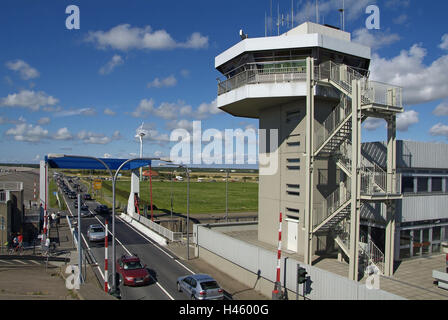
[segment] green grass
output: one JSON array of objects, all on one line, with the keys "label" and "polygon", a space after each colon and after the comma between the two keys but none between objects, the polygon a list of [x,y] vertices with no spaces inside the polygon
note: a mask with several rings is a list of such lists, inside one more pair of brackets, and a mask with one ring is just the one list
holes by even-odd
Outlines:
[{"label": "green grass", "polygon": [[[190,182],[190,213],[225,213],[225,182]],[[160,209],[170,210],[171,206],[171,189],[173,193],[173,211],[179,213],[186,213],[187,209],[187,182],[169,182],[153,181],[153,203]],[[258,209],[258,183],[245,182],[228,182],[228,208],[229,212],[256,212]],[[116,203],[127,204],[130,190],[130,181],[117,181]],[[148,181],[143,181],[140,185],[140,190],[141,202],[149,204],[150,194]],[[103,181],[103,193],[111,198],[112,194],[111,181]]]}]

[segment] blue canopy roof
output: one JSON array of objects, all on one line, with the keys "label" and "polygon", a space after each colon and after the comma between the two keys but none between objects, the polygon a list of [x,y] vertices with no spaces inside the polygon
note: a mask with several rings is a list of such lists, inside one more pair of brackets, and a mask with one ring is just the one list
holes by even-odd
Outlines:
[{"label": "blue canopy roof", "polygon": [[[50,168],[71,169],[86,169],[107,170],[102,163],[94,159],[88,158],[81,158],[74,156],[68,156],[54,157],[48,158],[48,156],[45,156],[45,160],[49,165]],[[122,170],[131,170],[139,168],[145,166],[151,166],[151,160],[143,160],[137,159],[132,161],[131,161],[122,167]],[[111,170],[117,170],[127,159],[122,159],[100,158]]]}]

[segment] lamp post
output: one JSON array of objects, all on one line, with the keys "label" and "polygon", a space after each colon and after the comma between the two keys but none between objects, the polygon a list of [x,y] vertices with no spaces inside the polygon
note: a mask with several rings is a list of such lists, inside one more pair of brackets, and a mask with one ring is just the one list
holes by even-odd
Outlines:
[{"label": "lamp post", "polygon": [[112,180],[113,205],[112,206],[112,285],[111,292],[115,292],[117,288],[116,283],[116,276],[115,278],[116,270],[116,266],[115,262],[116,258],[115,223],[115,197],[116,182],[118,175],[120,171],[124,166],[132,161],[138,160],[143,161],[149,161],[156,160],[160,161],[171,162],[172,161],[159,158],[137,158],[129,159],[125,161],[119,166],[114,175],[109,167],[104,161],[98,158],[91,156],[67,155],[53,154],[49,154],[48,157],[49,159],[56,158],[70,157],[74,158],[85,159],[89,159],[94,160],[99,162],[106,168],[110,175]]},{"label": "lamp post", "polygon": [[229,169],[224,169],[226,170],[220,170],[221,172],[225,171],[226,173],[226,191],[225,195],[226,199],[226,203],[225,218],[226,224],[228,221],[228,183],[229,173]]}]

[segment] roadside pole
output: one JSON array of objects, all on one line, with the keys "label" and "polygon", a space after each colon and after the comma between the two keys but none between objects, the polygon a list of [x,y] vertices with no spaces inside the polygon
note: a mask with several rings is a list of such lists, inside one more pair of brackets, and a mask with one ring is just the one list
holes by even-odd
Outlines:
[{"label": "roadside pole", "polygon": [[282,214],[280,211],[279,220],[279,224],[278,245],[277,258],[276,277],[276,281],[274,285],[274,289],[272,292],[272,300],[281,300],[282,298],[282,294],[280,278],[281,258],[281,243],[282,223]]},{"label": "roadside pole", "polygon": [[108,221],[106,218],[105,225],[105,261],[104,280],[104,288],[106,293],[108,293]]},{"label": "roadside pole", "polygon": [[77,196],[78,208],[78,249],[79,269],[79,282],[81,285],[82,281],[82,251],[81,232],[81,196],[78,192]]},{"label": "roadside pole", "polygon": [[189,260],[189,222],[189,189],[190,179],[189,170],[187,166],[185,166],[187,174],[187,260]]}]

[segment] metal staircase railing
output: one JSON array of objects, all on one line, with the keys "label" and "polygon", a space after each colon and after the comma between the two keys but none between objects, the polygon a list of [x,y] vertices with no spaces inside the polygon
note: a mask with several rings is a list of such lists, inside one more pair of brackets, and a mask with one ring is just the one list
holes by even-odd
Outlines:
[{"label": "metal staircase railing", "polygon": [[379,270],[383,275],[384,271],[384,254],[378,247],[365,233],[361,231],[360,234],[360,243],[359,243],[362,253],[366,255],[367,258],[369,263],[374,264]]},{"label": "metal staircase railing", "polygon": [[[352,108],[346,96],[343,96],[340,102],[333,110],[324,121],[322,126],[315,130],[315,145],[314,149],[316,154],[321,152],[330,153],[334,148],[338,146],[337,142],[335,147],[335,142],[346,139],[351,131],[351,116]],[[325,148],[328,144],[329,146]]]},{"label": "metal staircase railing", "polygon": [[338,188],[330,194],[323,202],[322,206],[314,210],[313,219],[313,233],[316,233],[318,231],[326,231],[330,230],[341,221],[345,219],[350,212],[350,206],[351,196],[349,191],[345,188]]},{"label": "metal staircase railing", "polygon": [[315,67],[314,79],[319,81],[328,81],[341,91],[348,96],[352,96],[352,80],[361,80],[361,105],[368,105],[373,104],[402,109],[402,88],[400,87],[375,81],[368,80],[366,76],[363,75],[354,68],[343,64],[338,64],[332,61],[326,61]]}]

